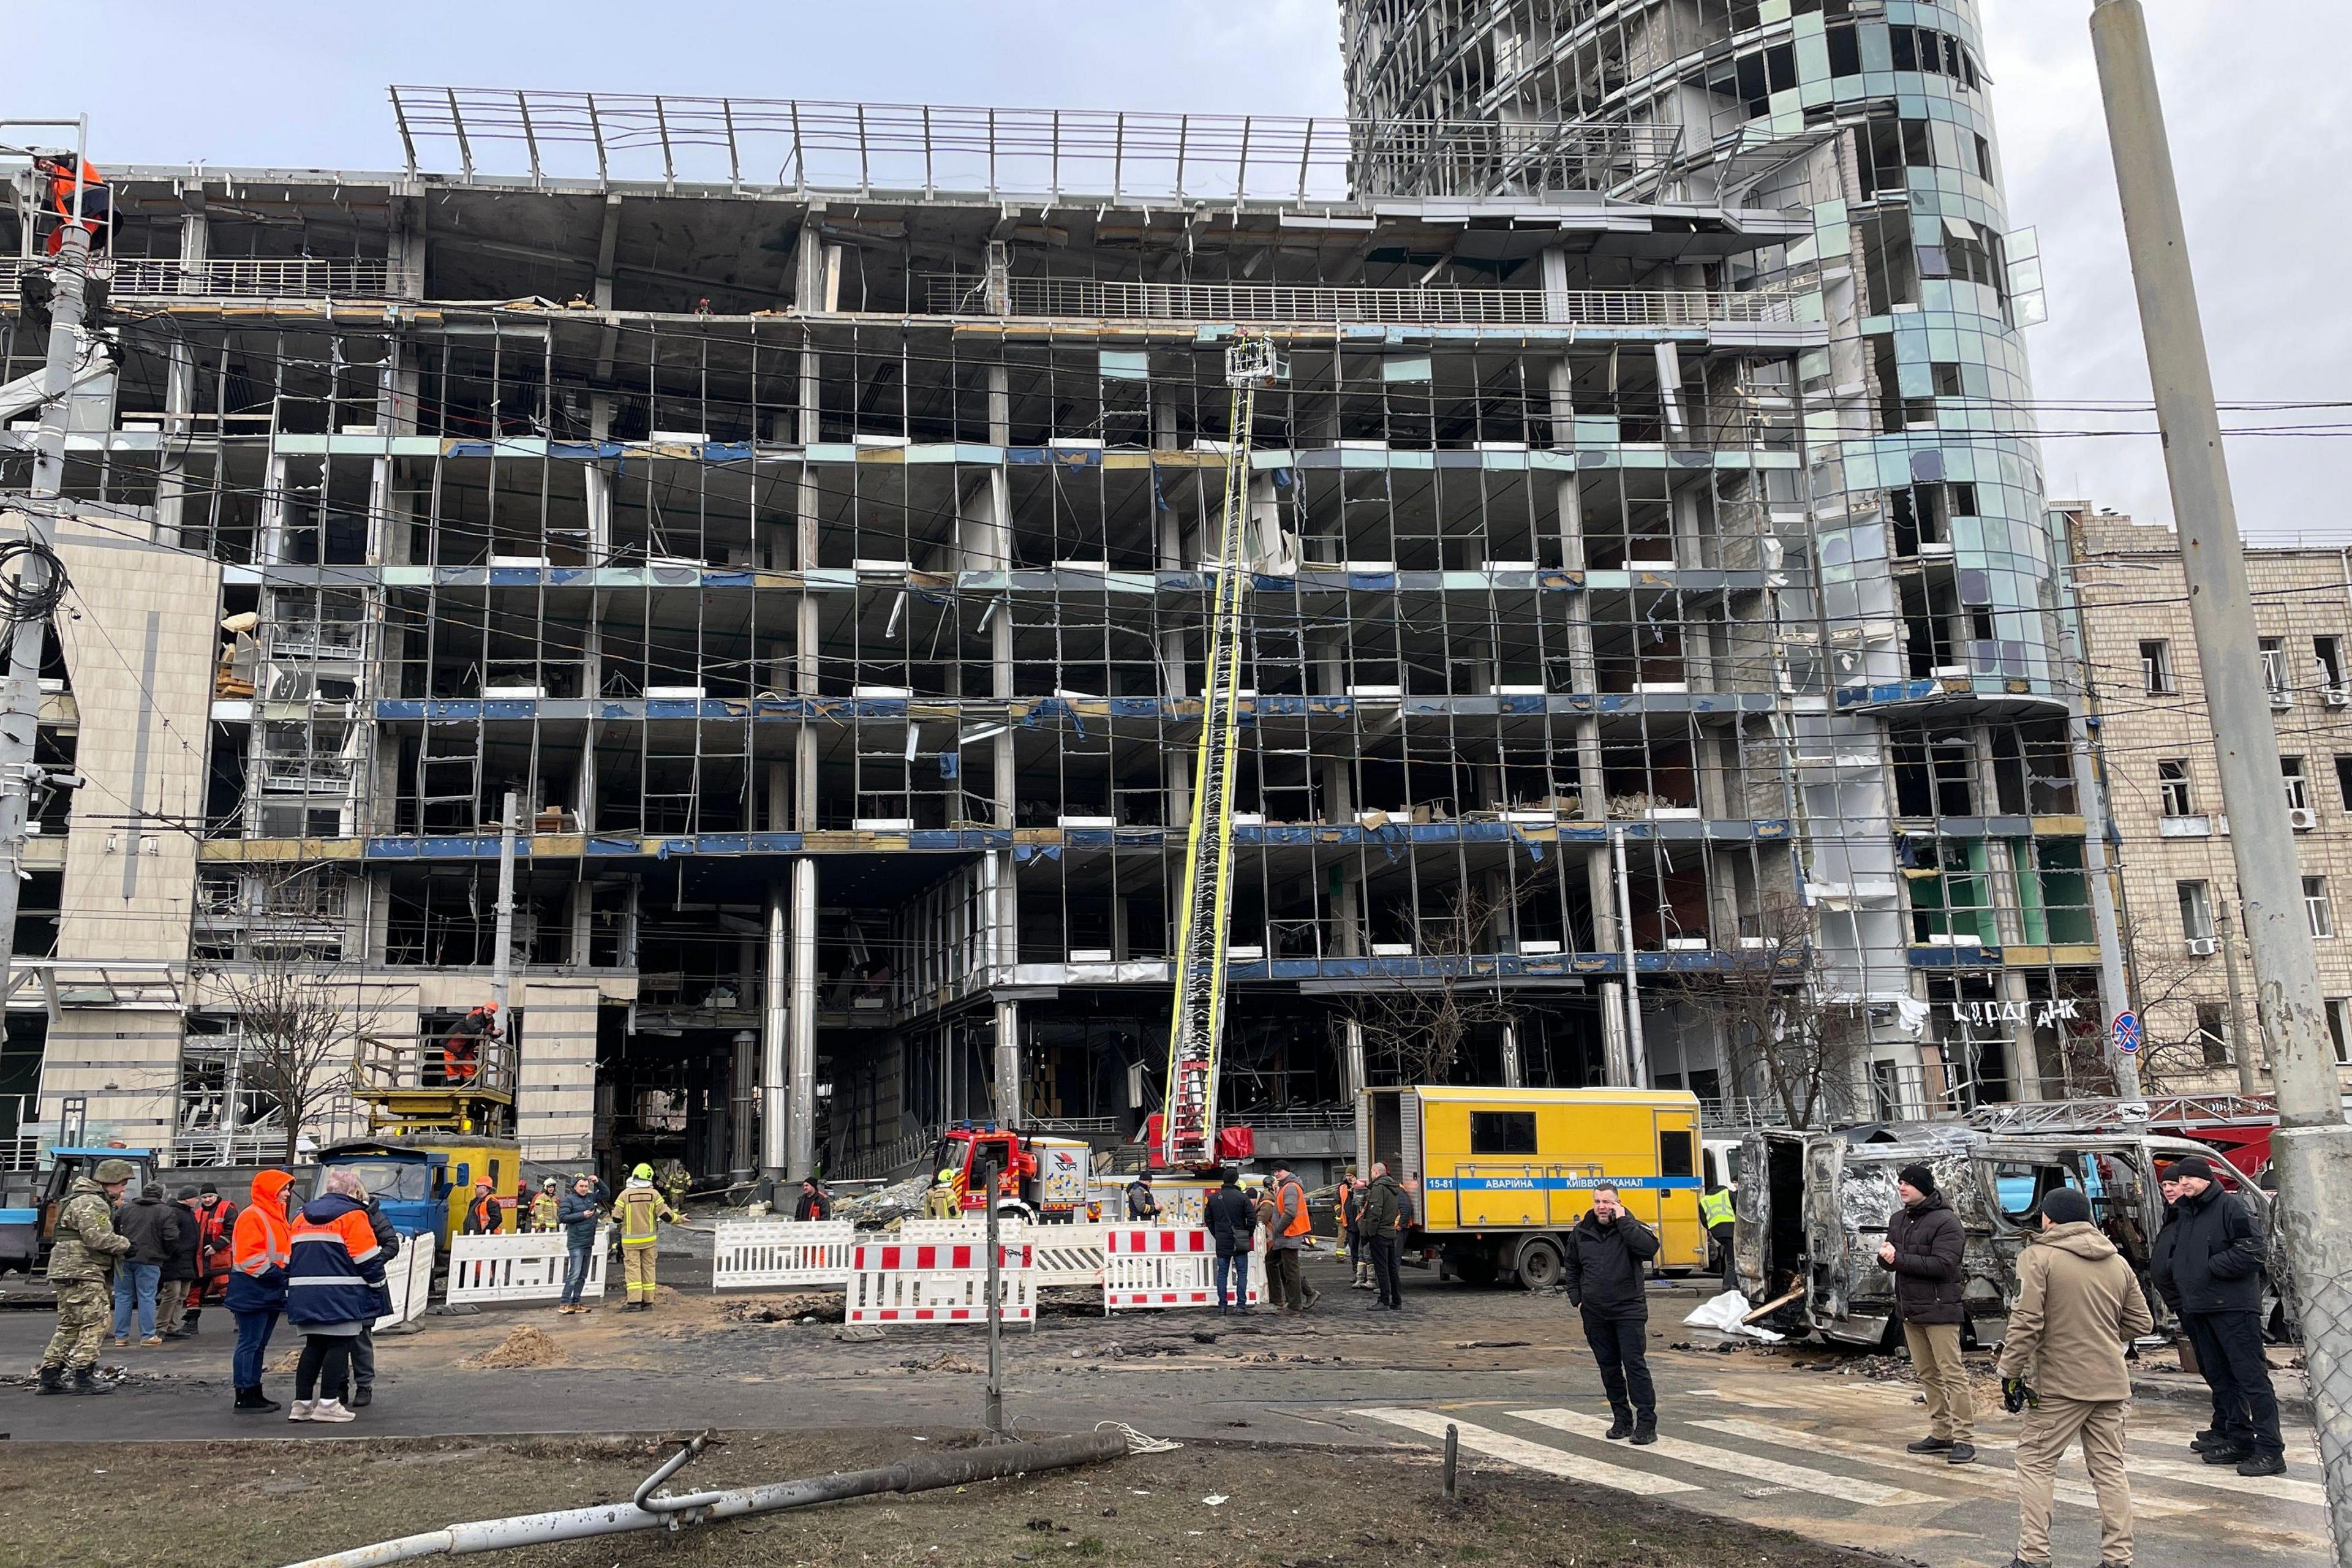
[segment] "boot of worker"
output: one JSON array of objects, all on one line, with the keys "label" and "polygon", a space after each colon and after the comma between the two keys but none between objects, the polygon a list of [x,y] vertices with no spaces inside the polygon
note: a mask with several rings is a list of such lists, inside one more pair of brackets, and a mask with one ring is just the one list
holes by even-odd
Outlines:
[{"label": "boot of worker", "polygon": [[185,1337],[195,1337],[200,1331],[201,1309],[189,1309],[181,1321],[181,1332]]},{"label": "boot of worker", "polygon": [[237,1413],[268,1414],[281,1409],[280,1403],[268,1399],[261,1386],[236,1389],[234,1408]]},{"label": "boot of worker", "polygon": [[71,1392],[78,1394],[110,1394],[114,1390],[113,1385],[99,1379],[94,1366],[83,1366],[73,1370]]},{"label": "boot of worker", "polygon": [[1622,1440],[1631,1436],[1634,1429],[1633,1413],[1630,1405],[1612,1405],[1612,1423],[1604,1435],[1609,1440]]},{"label": "boot of worker", "polygon": [[45,1364],[39,1368],[37,1393],[40,1394],[61,1394],[67,1392],[65,1370],[61,1365],[54,1366]]}]

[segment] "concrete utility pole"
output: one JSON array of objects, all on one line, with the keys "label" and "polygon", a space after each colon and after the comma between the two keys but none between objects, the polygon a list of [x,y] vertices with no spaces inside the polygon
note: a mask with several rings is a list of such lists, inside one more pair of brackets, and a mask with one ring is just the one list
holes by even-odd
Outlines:
[{"label": "concrete utility pole", "polygon": [[[52,271],[51,322],[43,376],[43,396],[31,493],[34,505],[20,511],[26,537],[42,552],[24,557],[17,588],[36,599],[50,586],[47,553],[54,541],[46,502],[61,496],[67,427],[73,384],[79,359],[89,255],[89,232],[77,222],[65,226]],[[38,676],[47,626],[46,617],[18,623],[10,631],[5,683],[0,683],[0,986],[11,977],[30,801],[36,773],[34,759],[39,712]],[[85,137],[78,139],[74,156],[77,177],[83,165]],[[77,178],[75,216],[80,216],[80,188]]]},{"label": "concrete utility pole", "polygon": [[2281,1125],[2273,1141],[2280,1215],[2312,1390],[2337,1563],[2352,1568],[2352,1217],[2340,1200],[2352,1187],[2352,1127],[2345,1121],[2291,831],[2282,812],[2277,741],[2257,654],[2256,628],[2144,12],[2137,0],[2095,0],[2090,24],[2210,718],[2255,976],[2258,1026],[2270,1051]]},{"label": "concrete utility pole", "polygon": [[2217,934],[2223,957],[2229,1014],[2230,1042],[2233,1052],[2241,1092],[2249,1096],[2260,1093],[2258,1046],[2248,1035],[2245,1024],[2235,919],[2231,913],[2230,898],[2218,900]]}]

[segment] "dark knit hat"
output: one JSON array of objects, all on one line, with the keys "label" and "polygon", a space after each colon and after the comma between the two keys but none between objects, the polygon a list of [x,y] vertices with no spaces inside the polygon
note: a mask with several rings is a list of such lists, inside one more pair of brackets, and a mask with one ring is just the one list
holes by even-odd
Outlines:
[{"label": "dark knit hat", "polygon": [[2085,1222],[2091,1218],[2090,1205],[2085,1195],[2076,1188],[2065,1187],[2052,1192],[2044,1197],[2040,1206],[2042,1216],[2053,1225]]},{"label": "dark knit hat", "polygon": [[2192,1155],[2182,1158],[2171,1163],[2164,1173],[2165,1178],[2175,1181],[2196,1178],[2211,1181],[2213,1177],[2212,1167],[2204,1157]]},{"label": "dark knit hat", "polygon": [[1898,1179],[1903,1184],[1912,1186],[1924,1194],[1933,1195],[1937,1190],[1935,1175],[1929,1166],[1923,1163],[1916,1163],[1905,1167],[1898,1173]]}]

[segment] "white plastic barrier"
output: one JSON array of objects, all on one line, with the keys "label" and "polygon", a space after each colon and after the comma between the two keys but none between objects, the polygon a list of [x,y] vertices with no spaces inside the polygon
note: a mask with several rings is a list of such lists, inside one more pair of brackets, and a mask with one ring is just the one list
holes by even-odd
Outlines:
[{"label": "white plastic barrier", "polygon": [[[1105,1240],[1106,1253],[1103,1279],[1105,1312],[1216,1306],[1215,1243],[1204,1228],[1110,1226]],[[1254,1247],[1244,1275],[1244,1306],[1261,1305],[1265,1296],[1263,1254]]]},{"label": "white plastic barrier", "polygon": [[1044,1225],[1025,1227],[1013,1234],[1028,1243],[1033,1252],[1034,1282],[1038,1288],[1098,1289],[1103,1278],[1106,1258],[1106,1237],[1116,1226],[1100,1223]]},{"label": "white plastic barrier", "polygon": [[430,1285],[437,1256],[437,1240],[430,1232],[402,1237],[400,1252],[387,1268],[385,1283],[390,1303],[388,1311],[374,1321],[373,1328],[381,1331],[421,1317],[429,1304]]},{"label": "white plastic barrier", "polygon": [[[891,1241],[855,1246],[845,1316],[847,1323],[978,1322],[987,1319],[987,1274],[985,1244]],[[1031,1247],[1024,1241],[1000,1242],[999,1292],[1002,1322],[1030,1322],[1035,1319],[1035,1300]]]},{"label": "white plastic barrier", "polygon": [[[499,1234],[457,1237],[452,1244],[446,1296],[449,1304],[559,1300],[562,1294],[568,1249],[562,1233],[548,1234]],[[609,1227],[599,1226],[590,1256],[590,1269],[583,1295],[601,1298],[604,1293]]]},{"label": "white plastic barrier", "polygon": [[[973,1215],[949,1220],[928,1218],[908,1218],[901,1220],[898,1231],[889,1234],[892,1240],[914,1243],[981,1245],[985,1240],[985,1216]],[[1015,1228],[1018,1222],[1008,1221],[1000,1215],[1000,1236]]]},{"label": "white plastic barrier", "polygon": [[756,1220],[721,1225],[716,1228],[713,1257],[713,1290],[741,1288],[845,1288],[850,1277],[856,1233],[851,1222]]}]

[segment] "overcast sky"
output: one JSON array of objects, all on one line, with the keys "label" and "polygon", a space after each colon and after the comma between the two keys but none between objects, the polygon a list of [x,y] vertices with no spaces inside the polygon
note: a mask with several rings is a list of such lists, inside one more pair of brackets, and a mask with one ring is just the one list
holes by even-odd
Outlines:
[{"label": "overcast sky", "polygon": [[[304,1],[187,5],[184,0],[10,0],[17,37],[109,38],[100,68],[75,77],[46,72],[18,84],[16,113],[90,113],[97,161],[391,169],[401,156],[383,89],[389,82],[1005,105],[1333,114],[1342,109],[1334,0],[871,0],[866,4],[714,0],[647,8],[606,1],[416,0],[394,11]],[[2326,279],[2343,273],[2341,189],[2352,158],[2352,100],[2284,66],[2352,35],[2341,0],[2148,0],[2219,395],[2226,401],[2352,399],[2352,313]],[[2039,227],[2053,320],[2028,333],[2039,399],[2053,405],[2146,402],[2147,382],[2081,0],[1983,0],[2011,224]],[[2247,532],[2351,535],[2352,437],[2242,437],[2230,447],[2241,521]],[[2051,491],[2152,518],[2169,515],[2156,442],[2059,433],[2152,427],[2151,415],[2057,407],[2043,416]],[[2276,416],[2225,412],[2225,423],[2347,424],[2345,413],[2317,410]],[[61,95],[35,101],[44,82],[70,82]]]}]

